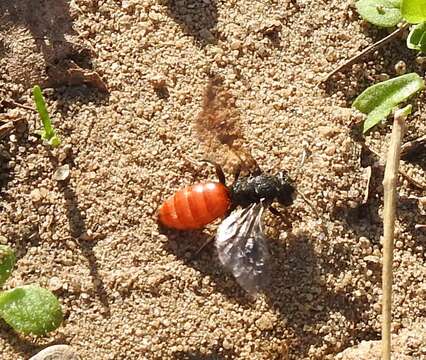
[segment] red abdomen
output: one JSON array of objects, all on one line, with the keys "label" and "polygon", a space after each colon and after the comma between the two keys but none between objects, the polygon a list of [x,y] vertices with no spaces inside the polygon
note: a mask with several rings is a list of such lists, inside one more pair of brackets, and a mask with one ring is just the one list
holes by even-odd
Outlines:
[{"label": "red abdomen", "polygon": [[228,190],[223,184],[215,182],[199,184],[190,186],[176,193],[162,204],[159,210],[159,221],[166,227],[182,230],[197,229],[206,225],[225,214],[230,205],[230,200]]}]

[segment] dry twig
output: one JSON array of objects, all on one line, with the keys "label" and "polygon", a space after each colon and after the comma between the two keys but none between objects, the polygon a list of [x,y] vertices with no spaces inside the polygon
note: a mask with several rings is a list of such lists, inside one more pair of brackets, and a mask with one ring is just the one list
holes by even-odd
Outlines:
[{"label": "dry twig", "polygon": [[37,111],[34,106],[34,108],[17,102],[12,99],[5,99],[0,101],[3,104],[7,106],[11,106],[10,105],[17,107],[34,112],[38,112]]},{"label": "dry twig", "polygon": [[387,36],[375,43],[371,45],[363,50],[358,54],[349,59],[345,62],[330,72],[323,78],[319,81],[318,85],[327,82],[332,76],[346,68],[356,63],[365,56],[378,49],[383,46],[390,41],[401,34],[410,24],[404,24],[400,27]]},{"label": "dry twig", "polygon": [[421,146],[425,146],[426,142],[426,135],[423,136],[418,138],[412,141],[410,141],[402,145],[401,150],[401,157],[407,156],[408,155],[413,152],[417,151]]},{"label": "dry twig", "polygon": [[387,157],[383,184],[384,186],[384,232],[383,255],[383,268],[382,277],[383,295],[382,318],[382,360],[391,360],[391,310],[392,288],[392,274],[393,252],[395,223],[396,203],[397,196],[396,185],[398,177],[398,171],[400,159],[401,146],[404,129],[405,120],[407,116],[405,109],[399,109],[395,112],[390,145]]},{"label": "dry twig", "polygon": [[[426,190],[426,184],[424,184],[420,182],[412,177],[405,171],[399,167],[398,171],[400,174],[402,176],[409,182],[416,187],[423,190]],[[380,152],[364,143],[362,145],[365,149],[369,151],[375,155],[380,159],[382,159]]]}]

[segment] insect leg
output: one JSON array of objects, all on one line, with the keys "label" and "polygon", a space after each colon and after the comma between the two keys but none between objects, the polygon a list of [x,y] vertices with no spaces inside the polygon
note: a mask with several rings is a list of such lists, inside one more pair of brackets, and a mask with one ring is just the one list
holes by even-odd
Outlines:
[{"label": "insect leg", "polygon": [[241,171],[241,164],[238,164],[235,171],[234,176],[234,184],[236,183],[240,175]]},{"label": "insect leg", "polygon": [[201,245],[201,247],[191,256],[191,260],[195,260],[204,249],[204,248],[212,242],[214,241],[215,237],[215,235],[211,236]]},{"label": "insect leg", "polygon": [[217,163],[213,161],[206,159],[202,159],[201,162],[205,162],[210,164],[214,166],[215,168],[216,174],[219,180],[219,182],[223,184],[224,185],[226,185],[226,181],[224,173],[220,165]]}]

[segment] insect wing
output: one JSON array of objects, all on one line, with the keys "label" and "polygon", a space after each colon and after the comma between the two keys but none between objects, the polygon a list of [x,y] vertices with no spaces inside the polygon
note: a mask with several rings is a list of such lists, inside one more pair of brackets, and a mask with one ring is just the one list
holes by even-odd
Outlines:
[{"label": "insect wing", "polygon": [[222,78],[218,77],[213,77],[210,81],[205,91],[202,109],[195,120],[195,129],[198,137],[204,145],[206,153],[209,159],[221,165],[227,171],[234,172],[238,169],[247,172],[258,169],[258,166],[251,153],[246,146],[246,141],[243,136],[240,118],[240,112],[237,110],[235,97],[224,87]]},{"label": "insect wing", "polygon": [[254,294],[260,290],[260,285],[265,281],[265,270],[269,254],[266,241],[266,237],[263,231],[262,218],[264,206],[261,202],[242,209],[236,210],[220,224],[216,237],[216,246],[218,253],[218,257],[225,268],[232,272],[238,283],[249,293]]}]

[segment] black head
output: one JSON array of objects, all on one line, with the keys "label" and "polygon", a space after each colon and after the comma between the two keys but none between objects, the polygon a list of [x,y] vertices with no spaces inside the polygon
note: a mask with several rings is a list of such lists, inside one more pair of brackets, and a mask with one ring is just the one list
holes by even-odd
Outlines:
[{"label": "black head", "polygon": [[292,184],[293,182],[288,176],[286,171],[279,171],[281,172],[277,173],[276,178],[278,181],[279,186],[278,187],[278,193],[276,198],[279,203],[285,206],[293,205],[292,204],[294,199],[295,193],[295,188]]}]

